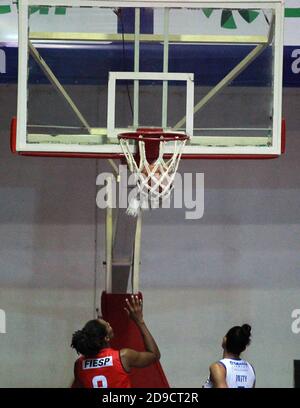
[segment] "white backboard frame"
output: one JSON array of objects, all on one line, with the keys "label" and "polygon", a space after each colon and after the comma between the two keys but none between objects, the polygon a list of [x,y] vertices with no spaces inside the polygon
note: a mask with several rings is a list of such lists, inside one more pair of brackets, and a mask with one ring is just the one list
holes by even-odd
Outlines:
[{"label": "white backboard frame", "polygon": [[[59,6],[118,7],[188,7],[194,8],[219,7],[225,9],[239,8],[243,9],[270,8],[274,10],[275,17],[274,32],[275,45],[274,50],[274,77],[273,110],[273,134],[271,146],[241,146],[217,147],[190,145],[185,146],[183,156],[188,155],[192,156],[203,155],[261,155],[281,155],[281,147],[282,74],[283,64],[283,36],[284,4],[282,0],[249,1],[231,0],[230,2],[209,0],[205,1],[160,1],[156,0],[148,1],[108,1],[86,0],[22,0],[19,4],[19,51],[18,92],[17,129],[16,150],[20,152],[28,152],[32,151],[39,152],[102,153],[122,154],[119,144],[95,145],[69,145],[61,143],[27,143],[27,99],[28,45],[29,38],[28,33],[28,7],[41,5],[54,6]],[[191,117],[189,111],[191,106],[188,101],[187,117],[188,121],[186,128],[190,132]],[[113,121],[109,119],[108,130],[109,137],[114,134]],[[134,80],[136,73],[132,73],[128,75]],[[97,130],[91,133],[97,135]],[[165,73],[162,75],[170,75]]]}]

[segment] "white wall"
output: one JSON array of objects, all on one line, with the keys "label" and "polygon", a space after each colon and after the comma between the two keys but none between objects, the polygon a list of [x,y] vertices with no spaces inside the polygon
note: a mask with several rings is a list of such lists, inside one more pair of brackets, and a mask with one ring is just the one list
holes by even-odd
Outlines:
[{"label": "white wall", "polygon": [[[190,221],[184,219],[184,210],[159,210],[145,214],[142,250],[141,288],[145,297],[145,316],[162,350],[162,364],[173,387],[198,387],[205,380],[209,364],[221,356],[220,339],[232,325],[248,322],[253,326],[253,342],[246,355],[257,368],[257,387],[291,387],[293,383],[293,359],[299,358],[299,336],[291,332],[291,311],[299,306],[299,285],[300,159],[299,118],[300,90],[286,89],[284,100],[284,108],[288,132],[287,154],[280,159],[269,161],[192,161],[183,163],[181,171],[205,172],[205,211],[203,219]],[[0,387],[66,387],[70,384],[75,353],[69,348],[72,332],[93,317],[95,302],[94,285],[97,272],[98,293],[103,289],[102,263],[103,257],[103,213],[99,210],[95,213],[96,175],[96,160],[47,159],[19,157],[10,155],[8,130],[10,118],[16,111],[16,90],[14,86],[0,86],[0,105],[7,107],[2,111],[0,127],[0,309],[6,310],[7,334],[0,334],[1,354]],[[99,228],[97,238],[98,254],[95,260],[95,222],[97,218]],[[107,163],[99,162],[99,169],[109,169]]]}]

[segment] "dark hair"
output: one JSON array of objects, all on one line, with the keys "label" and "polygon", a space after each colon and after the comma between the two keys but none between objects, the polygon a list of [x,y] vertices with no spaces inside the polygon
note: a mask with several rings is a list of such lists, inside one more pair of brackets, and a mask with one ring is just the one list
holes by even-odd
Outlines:
[{"label": "dark hair", "polygon": [[242,326],[235,326],[230,329],[226,335],[226,350],[234,354],[238,354],[238,355],[245,350],[248,345],[250,344],[251,330],[251,326],[247,324],[243,324]]},{"label": "dark hair", "polygon": [[105,325],[98,320],[94,319],[87,322],[83,329],[75,332],[72,337],[71,347],[75,349],[77,353],[86,356],[92,356],[97,354],[106,344],[105,337],[107,334],[107,329]]}]

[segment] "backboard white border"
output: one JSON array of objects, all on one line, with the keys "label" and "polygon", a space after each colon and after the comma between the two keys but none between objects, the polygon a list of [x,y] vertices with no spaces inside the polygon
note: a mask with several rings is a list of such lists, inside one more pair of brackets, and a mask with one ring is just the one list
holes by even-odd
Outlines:
[{"label": "backboard white border", "polygon": [[250,1],[244,2],[240,0],[223,1],[203,0],[179,2],[181,1],[160,1],[156,0],[146,1],[108,1],[86,0],[22,0],[19,4],[19,58],[18,79],[17,138],[16,151],[36,151],[55,152],[59,151],[79,153],[82,152],[93,153],[102,152],[121,153],[121,149],[118,145],[96,146],[72,146],[52,144],[43,144],[33,145],[27,143],[27,97],[28,53],[28,16],[29,12],[28,7],[33,5],[64,6],[127,7],[171,7],[175,5],[177,7],[190,7],[192,8],[217,6],[224,8],[236,8],[238,3],[239,8],[273,8],[276,15],[275,28],[275,38],[276,44],[274,58],[274,86],[273,105],[274,109],[273,116],[273,145],[268,147],[245,146],[241,148],[240,146],[228,147],[214,147],[186,146],[184,150],[183,154],[193,155],[210,154],[230,154],[281,155],[281,121],[282,99],[283,34],[284,16],[284,0],[278,0]]},{"label": "backboard white border", "polygon": [[109,0],[105,1],[97,0],[25,0],[29,5],[66,6],[106,7],[149,7],[153,8],[153,4],[156,7],[170,7],[174,6],[179,7],[212,7],[212,4],[217,5],[223,8],[235,8],[237,3],[240,3],[240,8],[263,8],[265,4],[267,8],[271,4],[284,4],[284,0],[261,0],[249,1],[233,0],[229,1],[223,0],[189,0],[185,1],[175,0],[171,1],[167,0],[147,0],[141,1],[137,0],[127,1],[119,1]]},{"label": "backboard white border", "polygon": [[18,95],[17,118],[17,138],[16,149],[19,151],[24,150],[28,150],[28,146],[26,142],[27,134],[27,96],[28,98],[27,89],[28,61],[28,2],[29,1],[25,0],[19,3],[19,11],[18,20],[19,30],[18,35],[19,39],[18,56]]}]

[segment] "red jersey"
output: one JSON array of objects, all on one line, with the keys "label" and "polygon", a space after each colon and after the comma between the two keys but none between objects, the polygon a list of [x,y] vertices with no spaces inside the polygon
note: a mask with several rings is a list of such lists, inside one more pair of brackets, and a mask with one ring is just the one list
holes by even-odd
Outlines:
[{"label": "red jersey", "polygon": [[120,351],[110,348],[106,348],[101,350],[98,354],[92,357],[86,357],[82,356],[77,359],[74,369],[75,381],[73,387],[90,388],[131,388],[131,384],[129,374],[123,367],[120,355]]}]

